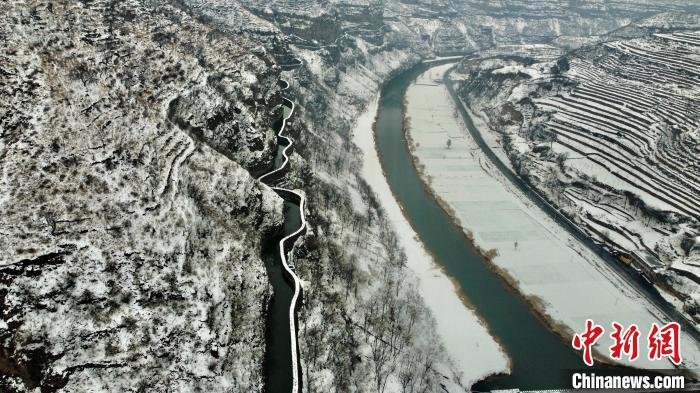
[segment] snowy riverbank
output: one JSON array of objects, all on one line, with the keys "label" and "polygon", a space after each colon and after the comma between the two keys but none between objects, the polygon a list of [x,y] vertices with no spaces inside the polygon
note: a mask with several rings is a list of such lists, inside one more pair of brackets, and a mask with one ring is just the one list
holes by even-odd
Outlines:
[{"label": "snowy riverbank", "polygon": [[476,314],[463,302],[455,285],[436,263],[424,248],[402,212],[384,176],[375,147],[372,128],[379,101],[375,98],[359,117],[354,130],[354,142],[362,151],[364,156],[362,174],[377,196],[398,235],[407,256],[407,265],[418,276],[421,294],[436,320],[438,333],[451,359],[462,373],[461,380],[465,386],[470,386],[475,382],[489,375],[509,371],[509,362],[505,354]]},{"label": "snowy riverbank", "polygon": [[[476,245],[485,250],[497,250],[498,254],[492,261],[496,269],[531,302],[546,319],[551,327],[564,337],[570,338],[573,332],[581,331],[586,319],[591,318],[609,331],[612,321],[618,322],[625,326],[636,323],[645,336],[653,322],[666,322],[655,306],[600,259],[575,241],[545,214],[535,207],[493,167],[470,137],[457,117],[455,108],[444,85],[434,83],[450,65],[434,68],[425,73],[407,91],[407,114],[411,119],[410,136],[413,142],[413,153],[423,170],[422,174],[432,190],[447,206],[466,233],[472,234]],[[684,338],[683,345],[684,367],[695,368],[700,360],[700,352],[696,342]],[[655,368],[671,368],[671,364],[665,361],[650,362],[642,357],[631,364],[636,367]],[[597,344],[598,352],[608,356],[612,340],[607,333]]]}]

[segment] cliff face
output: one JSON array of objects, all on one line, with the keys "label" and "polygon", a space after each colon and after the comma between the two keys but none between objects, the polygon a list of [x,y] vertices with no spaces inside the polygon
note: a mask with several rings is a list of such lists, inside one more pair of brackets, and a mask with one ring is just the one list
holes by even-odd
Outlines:
[{"label": "cliff face", "polygon": [[147,386],[152,390],[190,390],[195,387],[255,391],[261,389],[265,304],[269,291],[259,245],[265,233],[281,225],[281,199],[253,179],[247,170],[267,165],[274,140],[266,125],[271,123],[270,110],[276,105],[278,72],[265,52],[250,41],[221,35],[164,3],[153,9],[145,2],[28,2],[0,4],[2,47],[0,51],[0,161],[3,171],[0,186],[0,342],[0,390],[10,392],[42,387],[42,391],[125,391]]},{"label": "cliff face", "polygon": [[[389,14],[397,16],[411,16],[417,20],[422,16],[428,27],[425,32],[437,53],[448,55],[467,51],[483,49],[499,45],[551,43],[572,48],[578,47],[589,41],[591,36],[597,36],[622,27],[631,22],[656,13],[672,11],[682,13],[698,10],[697,2],[686,0],[637,1],[615,0],[596,1],[592,0],[571,1],[567,0],[528,1],[518,0],[468,0],[457,2],[451,2],[439,0],[423,0],[410,2],[386,2]],[[437,23],[436,16],[441,16],[441,22]]]}]

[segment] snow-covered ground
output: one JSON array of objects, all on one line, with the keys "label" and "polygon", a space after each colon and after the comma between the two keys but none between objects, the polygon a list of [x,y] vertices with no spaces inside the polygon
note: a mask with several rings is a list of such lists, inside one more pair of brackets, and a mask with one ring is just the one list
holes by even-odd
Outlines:
[{"label": "snow-covered ground", "polygon": [[[485,250],[496,249],[499,255],[492,262],[513,278],[520,292],[526,296],[539,298],[549,320],[567,336],[583,330],[586,319],[590,318],[610,331],[613,320],[627,327],[633,323],[638,325],[644,338],[653,322],[666,322],[658,309],[600,259],[579,244],[543,212],[534,206],[491,165],[458,119],[456,110],[445,86],[430,83],[450,66],[441,66],[425,73],[407,91],[407,114],[411,119],[410,136],[413,142],[413,154],[424,167],[424,177],[436,195],[454,210],[456,218],[466,232],[471,232],[477,245]],[[700,349],[695,341],[683,336],[682,345],[684,367],[695,368],[700,364]],[[669,368],[673,365],[666,360],[651,362],[641,356],[633,366],[649,368]],[[612,339],[607,334],[598,341],[597,348],[601,354],[608,355]],[[447,140],[451,140],[451,147],[447,147]]]},{"label": "snow-covered ground", "polygon": [[465,386],[470,386],[478,380],[491,374],[509,371],[509,361],[499,345],[489,333],[487,328],[475,312],[466,306],[462,301],[455,285],[423,247],[421,242],[403,214],[384,176],[375,147],[372,127],[379,102],[375,98],[358,119],[354,131],[354,142],[362,151],[364,156],[362,174],[374,191],[389,217],[407,255],[407,265],[419,278],[420,292],[436,320],[438,332],[447,350],[448,354],[455,364],[463,373],[461,380]]}]

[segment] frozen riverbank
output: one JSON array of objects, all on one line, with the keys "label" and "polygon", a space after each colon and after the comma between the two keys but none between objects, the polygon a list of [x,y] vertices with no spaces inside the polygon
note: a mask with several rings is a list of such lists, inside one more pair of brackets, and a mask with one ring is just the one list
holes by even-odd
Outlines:
[{"label": "frozen riverbank", "polygon": [[420,292],[436,320],[439,334],[450,357],[462,373],[461,380],[465,386],[470,386],[476,381],[494,373],[507,372],[509,368],[508,359],[477,315],[464,304],[454,284],[435,262],[423,247],[418,237],[404,216],[398,203],[394,197],[384,176],[375,146],[372,128],[379,101],[375,98],[358,119],[354,131],[354,143],[362,150],[364,157],[362,171],[363,177],[373,189],[389,217],[407,255],[407,265],[420,279]]},{"label": "frozen riverbank", "polygon": [[[664,322],[660,312],[637,291],[594,255],[588,252],[535,207],[496,171],[467,134],[456,117],[456,111],[444,85],[435,83],[449,66],[440,66],[422,75],[416,83],[409,88],[407,113],[410,118],[414,154],[426,180],[432,190],[447,206],[466,233],[472,233],[476,245],[486,250],[493,249],[499,251],[493,262],[499,272],[508,276],[511,283],[535,305],[553,328],[566,338],[582,328],[587,317],[609,329],[612,320],[627,326],[635,322],[645,335],[653,322]],[[699,356],[697,343],[686,339],[683,343],[685,366],[691,368],[697,367]],[[671,368],[671,364],[665,361],[651,362],[640,358],[632,365],[647,368]],[[597,346],[601,354],[607,354],[611,339],[606,333]]]}]

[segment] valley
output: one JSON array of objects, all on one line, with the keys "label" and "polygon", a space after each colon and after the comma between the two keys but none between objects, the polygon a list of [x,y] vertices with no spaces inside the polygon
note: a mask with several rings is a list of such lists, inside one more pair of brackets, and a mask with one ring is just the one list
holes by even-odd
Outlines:
[{"label": "valley", "polygon": [[[697,379],[698,247],[698,4],[692,0],[630,1],[334,0],[26,0],[0,3],[0,382],[2,392],[387,392],[461,392],[474,390],[568,388],[571,369],[586,369],[570,341],[588,316],[606,325],[613,319],[643,325],[683,318],[683,362],[677,371]],[[594,371],[638,375],[638,368],[676,369],[668,362],[619,362],[606,356],[609,336],[598,342]],[[567,220],[566,230],[546,213],[548,208]],[[516,182],[543,200],[539,205]]]}]

